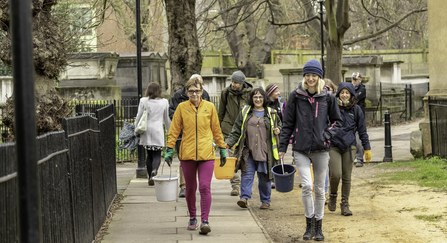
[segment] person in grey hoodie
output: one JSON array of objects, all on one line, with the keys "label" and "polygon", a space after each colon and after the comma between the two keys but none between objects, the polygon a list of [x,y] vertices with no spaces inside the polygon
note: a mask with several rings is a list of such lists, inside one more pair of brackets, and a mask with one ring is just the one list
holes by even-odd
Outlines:
[{"label": "person in grey hoodie", "polygon": [[165,144],[165,136],[163,127],[163,123],[167,134],[171,124],[171,120],[169,117],[169,104],[168,100],[162,97],[162,91],[160,85],[155,82],[151,82],[148,86],[145,92],[145,96],[140,99],[137,115],[135,121],[135,126],[137,125],[142,117],[144,109],[147,109],[147,131],[140,135],[140,145],[144,146],[145,150],[147,151],[146,166],[149,177],[148,184],[153,186],[154,184],[152,177],[156,176],[161,160],[161,153]]}]

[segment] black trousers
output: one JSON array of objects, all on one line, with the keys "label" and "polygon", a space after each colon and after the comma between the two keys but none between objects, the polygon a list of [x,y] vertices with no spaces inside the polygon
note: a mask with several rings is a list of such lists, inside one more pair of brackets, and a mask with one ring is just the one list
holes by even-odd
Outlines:
[{"label": "black trousers", "polygon": [[149,178],[151,177],[151,173],[154,169],[157,172],[161,162],[161,154],[162,150],[158,151],[147,150],[147,155],[146,162],[147,172],[149,176]]}]

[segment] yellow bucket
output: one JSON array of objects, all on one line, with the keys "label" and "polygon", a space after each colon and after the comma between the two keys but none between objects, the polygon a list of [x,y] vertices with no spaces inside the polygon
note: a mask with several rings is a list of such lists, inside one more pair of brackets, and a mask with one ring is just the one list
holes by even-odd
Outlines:
[{"label": "yellow bucket", "polygon": [[214,169],[214,174],[215,178],[220,180],[225,179],[232,179],[234,175],[234,172],[237,159],[234,157],[227,157],[226,160],[226,164],[222,167],[220,167],[220,158],[215,158]]}]

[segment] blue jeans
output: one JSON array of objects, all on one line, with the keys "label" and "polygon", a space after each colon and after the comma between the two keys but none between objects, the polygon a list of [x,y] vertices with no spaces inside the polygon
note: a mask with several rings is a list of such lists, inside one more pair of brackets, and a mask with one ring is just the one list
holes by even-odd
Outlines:
[{"label": "blue jeans", "polygon": [[250,155],[248,161],[248,172],[241,171],[241,194],[240,198],[251,199],[251,193],[254,179],[254,175],[257,170],[258,182],[258,186],[260,197],[260,201],[264,203],[270,203],[271,191],[271,181],[267,182],[267,174],[259,171],[259,170],[263,171],[259,166],[264,166],[265,162],[254,161]]}]

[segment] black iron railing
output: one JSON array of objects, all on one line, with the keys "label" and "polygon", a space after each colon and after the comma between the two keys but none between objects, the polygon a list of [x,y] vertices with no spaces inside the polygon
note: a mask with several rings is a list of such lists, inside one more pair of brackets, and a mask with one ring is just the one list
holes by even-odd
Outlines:
[{"label": "black iron railing", "polygon": [[[40,209],[41,215],[40,224],[42,225],[41,242],[92,242],[100,229],[105,219],[109,208],[117,192],[115,152],[115,119],[113,105],[109,105],[95,111],[95,117],[89,116],[68,117],[63,120],[63,131],[48,133],[37,138],[38,178],[38,183],[40,191],[40,205],[36,205],[36,210]],[[0,242],[19,242],[18,217],[18,184],[16,158],[16,143],[7,143],[0,145],[0,205]]]},{"label": "black iron railing", "polygon": [[439,156],[447,159],[447,99],[441,99],[434,97],[428,97],[429,113],[430,122],[431,140],[432,152],[432,156]]}]

